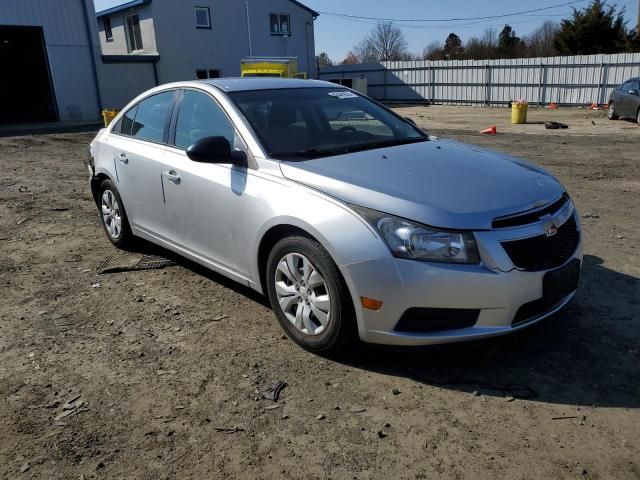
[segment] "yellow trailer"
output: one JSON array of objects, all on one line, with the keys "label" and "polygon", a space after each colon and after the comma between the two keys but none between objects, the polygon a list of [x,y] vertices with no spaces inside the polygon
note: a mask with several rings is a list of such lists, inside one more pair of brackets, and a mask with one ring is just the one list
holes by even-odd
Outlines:
[{"label": "yellow trailer", "polygon": [[297,57],[249,57],[241,60],[241,77],[267,77],[290,78],[298,78],[307,79],[307,72],[297,72]]}]

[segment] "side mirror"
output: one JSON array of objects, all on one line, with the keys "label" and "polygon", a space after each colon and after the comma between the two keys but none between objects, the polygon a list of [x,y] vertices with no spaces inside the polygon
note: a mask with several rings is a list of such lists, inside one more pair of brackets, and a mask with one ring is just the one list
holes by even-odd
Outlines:
[{"label": "side mirror", "polygon": [[232,164],[244,167],[247,167],[247,157],[245,152],[239,150],[233,151],[229,142],[225,137],[219,136],[213,136],[211,137],[205,137],[197,141],[189,147],[186,152],[187,156],[193,161],[201,163],[226,164]]},{"label": "side mirror", "polygon": [[637,96],[639,92],[635,89],[630,89],[628,93],[631,95]]}]

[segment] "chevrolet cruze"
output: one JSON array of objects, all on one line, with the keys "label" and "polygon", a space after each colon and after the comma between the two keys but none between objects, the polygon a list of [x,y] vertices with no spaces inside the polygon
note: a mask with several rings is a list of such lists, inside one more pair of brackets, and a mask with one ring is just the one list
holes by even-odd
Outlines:
[{"label": "chevrolet cruze", "polygon": [[376,102],[349,89],[321,81],[257,78],[174,83],[156,87],[133,100],[92,142],[88,164],[92,190],[108,239],[121,248],[138,236],[173,251],[268,296],[277,319],[288,336],[304,348],[316,352],[334,352],[356,341],[400,345],[421,345],[462,341],[506,334],[535,323],[562,308],[576,294],[583,250],[578,216],[568,193],[550,173],[529,162],[485,149],[428,136],[413,123]]}]

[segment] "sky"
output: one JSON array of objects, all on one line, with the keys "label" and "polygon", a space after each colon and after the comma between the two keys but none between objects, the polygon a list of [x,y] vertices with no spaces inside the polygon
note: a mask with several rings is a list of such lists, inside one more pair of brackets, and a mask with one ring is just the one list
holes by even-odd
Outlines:
[{"label": "sky", "polygon": [[[449,33],[455,32],[465,41],[472,36],[481,36],[486,28],[493,27],[499,30],[507,23],[511,25],[519,36],[526,36],[547,20],[558,20],[569,17],[573,7],[582,8],[588,5],[591,0],[577,0],[575,3],[529,14],[482,20],[462,20],[447,22],[441,19],[480,17],[500,15],[531,10],[566,3],[572,0],[452,0],[448,1],[434,0],[301,0],[304,4],[321,13],[315,23],[316,53],[326,51],[334,61],[341,61],[346,55],[375,25],[376,20],[351,19],[331,15],[325,12],[372,17],[400,19],[430,19],[439,21],[425,22],[396,22],[402,28],[411,52],[419,53],[430,43],[435,40],[443,43]],[[626,17],[629,27],[635,26],[638,15],[638,0],[608,0],[608,4],[619,8],[626,7]],[[125,2],[121,0],[94,0],[97,11]]]}]

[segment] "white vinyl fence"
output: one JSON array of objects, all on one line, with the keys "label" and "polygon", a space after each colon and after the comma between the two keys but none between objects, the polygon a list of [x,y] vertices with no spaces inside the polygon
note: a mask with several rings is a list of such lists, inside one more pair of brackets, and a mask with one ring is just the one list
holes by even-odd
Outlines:
[{"label": "white vinyl fence", "polygon": [[514,100],[525,99],[531,104],[545,105],[553,102],[564,105],[605,104],[612,88],[630,78],[640,75],[640,53],[624,54],[490,60],[406,61],[334,66],[321,69],[319,75],[320,80],[336,81],[365,77],[368,82],[368,95],[378,100],[388,102],[500,105]]}]

